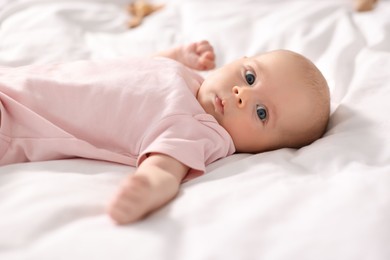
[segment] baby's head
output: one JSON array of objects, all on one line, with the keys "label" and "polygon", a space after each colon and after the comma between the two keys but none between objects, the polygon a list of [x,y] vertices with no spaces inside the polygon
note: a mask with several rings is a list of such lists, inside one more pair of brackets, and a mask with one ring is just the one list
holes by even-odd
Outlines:
[{"label": "baby's head", "polygon": [[324,134],[328,122],[330,110],[330,98],[328,85],[324,77],[313,63],[301,55],[287,50],[277,50],[250,58],[244,57],[224,66],[208,76],[202,84],[197,95],[198,100],[206,112],[214,116],[220,125],[224,127],[231,136],[238,152],[259,152],[281,148],[298,148],[310,144]]}]

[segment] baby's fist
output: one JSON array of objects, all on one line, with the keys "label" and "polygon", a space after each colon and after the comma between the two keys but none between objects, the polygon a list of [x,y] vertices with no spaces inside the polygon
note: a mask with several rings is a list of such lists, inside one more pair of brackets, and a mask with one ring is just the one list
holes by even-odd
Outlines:
[{"label": "baby's fist", "polygon": [[214,49],[208,41],[203,40],[199,42],[195,42],[182,47],[182,54],[181,61],[187,66],[194,69],[199,70],[209,70],[215,68],[215,56]]}]

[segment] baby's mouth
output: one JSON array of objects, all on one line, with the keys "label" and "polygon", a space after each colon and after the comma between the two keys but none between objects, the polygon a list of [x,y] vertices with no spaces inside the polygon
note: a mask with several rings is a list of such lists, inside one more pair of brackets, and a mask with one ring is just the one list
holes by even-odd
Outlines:
[{"label": "baby's mouth", "polygon": [[217,96],[216,96],[214,101],[215,105],[215,110],[216,112],[221,114],[224,115],[224,105],[222,100]]}]

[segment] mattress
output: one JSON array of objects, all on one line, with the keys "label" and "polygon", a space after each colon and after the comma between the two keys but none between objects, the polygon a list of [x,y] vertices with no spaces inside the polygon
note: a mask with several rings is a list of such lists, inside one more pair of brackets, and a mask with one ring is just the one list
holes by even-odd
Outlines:
[{"label": "mattress", "polygon": [[132,167],[106,162],[81,159],[73,159],[15,164],[0,167],[0,259],[73,259],[152,259],[169,260],[232,259],[303,260],[386,260],[390,259],[390,2],[381,0],[373,11],[360,13],[354,11],[352,1],[342,0],[224,0],[166,0],[153,2],[164,4],[164,8],[145,18],[139,27],[128,29],[128,22],[132,18],[125,8],[132,1],[118,0],[9,0],[0,3],[0,66],[14,66],[88,59],[96,60],[126,56],[147,56],[170,47],[205,39],[215,47],[218,67],[234,59],[276,49],[288,49],[301,53],[311,59],[327,78],[331,92],[332,105],[330,122],[324,137],[300,149],[283,149],[257,154],[235,154],[208,165],[206,174],[183,184],[177,197],[167,205],[138,222],[123,226],[115,225],[105,213],[105,207],[121,181],[136,170]]}]

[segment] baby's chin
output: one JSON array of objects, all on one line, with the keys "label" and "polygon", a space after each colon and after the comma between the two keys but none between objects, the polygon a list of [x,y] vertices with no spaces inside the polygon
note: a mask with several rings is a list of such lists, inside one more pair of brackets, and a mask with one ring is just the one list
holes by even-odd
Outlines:
[{"label": "baby's chin", "polygon": [[235,146],[236,152],[241,153],[248,153],[255,154],[274,150],[282,148],[280,145],[271,143],[257,143],[253,142],[247,143],[242,143],[240,138],[239,138],[232,136],[233,142]]}]

